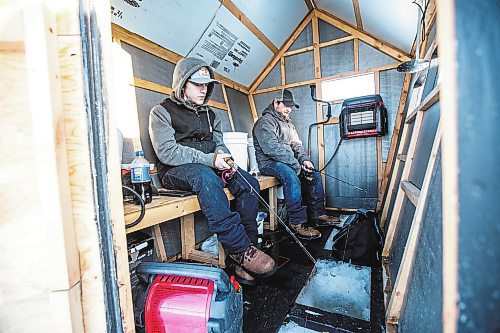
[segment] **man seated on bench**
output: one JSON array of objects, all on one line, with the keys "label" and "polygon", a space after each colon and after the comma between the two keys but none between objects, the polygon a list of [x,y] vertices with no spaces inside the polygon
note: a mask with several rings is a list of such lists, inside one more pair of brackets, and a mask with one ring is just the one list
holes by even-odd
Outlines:
[{"label": "man seated on bench", "polygon": [[[262,173],[276,177],[283,186],[283,193],[291,229],[296,232],[299,238],[307,240],[321,238],[321,233],[312,226],[306,226],[308,219],[317,226],[328,226],[340,223],[338,217],[330,216],[325,213],[324,200],[324,192],[320,172],[314,172],[315,168],[305,151],[290,117],[293,108],[299,108],[291,91],[287,89],[281,89],[275,95],[274,99],[264,110],[261,117],[256,122],[253,129],[254,146],[259,169]],[[307,206],[302,206],[303,200]]]},{"label": "man seated on bench", "polygon": [[[216,82],[212,69],[202,60],[195,58],[184,58],[176,64],[173,74],[173,90],[170,96],[152,108],[150,115],[149,130],[153,147],[159,160],[158,169],[164,188],[191,191],[197,195],[202,212],[207,219],[209,230],[217,236],[224,249],[237,264],[234,272],[241,283],[254,284],[254,278],[271,276],[278,269],[272,258],[254,246],[257,242],[257,227],[256,218],[258,206],[258,199],[255,192],[260,190],[258,181],[239,167],[235,182],[226,185],[218,174],[222,171],[231,169],[226,160],[232,156],[222,140],[221,119],[207,106]],[[236,213],[230,210],[230,205],[224,190],[225,185],[235,198]]]}]

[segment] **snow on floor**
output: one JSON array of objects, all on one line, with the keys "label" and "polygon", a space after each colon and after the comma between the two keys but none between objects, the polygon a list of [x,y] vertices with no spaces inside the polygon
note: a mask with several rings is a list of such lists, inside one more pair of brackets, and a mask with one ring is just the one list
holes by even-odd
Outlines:
[{"label": "snow on floor", "polygon": [[[335,228],[333,228],[331,233],[328,239],[325,244],[324,249],[327,250],[332,250],[333,242],[333,237],[337,234],[339,230]],[[340,222],[338,226],[342,228],[344,224],[350,215],[346,215],[342,214],[341,216],[340,214]]]},{"label": "snow on floor", "polygon": [[371,279],[371,269],[368,267],[357,266],[342,262],[337,262],[330,260],[318,260],[316,266],[316,272],[314,275],[303,288],[296,301],[296,303],[317,308],[328,312],[332,312],[361,319],[366,321],[370,321],[370,301]]}]

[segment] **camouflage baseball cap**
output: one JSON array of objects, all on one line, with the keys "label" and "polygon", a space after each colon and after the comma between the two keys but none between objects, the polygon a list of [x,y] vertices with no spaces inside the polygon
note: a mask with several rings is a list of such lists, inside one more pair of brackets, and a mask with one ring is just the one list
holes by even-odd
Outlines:
[{"label": "camouflage baseball cap", "polygon": [[220,82],[215,79],[211,78],[209,70],[205,67],[201,67],[201,68],[192,74],[188,80],[189,81],[199,84],[218,83]]}]

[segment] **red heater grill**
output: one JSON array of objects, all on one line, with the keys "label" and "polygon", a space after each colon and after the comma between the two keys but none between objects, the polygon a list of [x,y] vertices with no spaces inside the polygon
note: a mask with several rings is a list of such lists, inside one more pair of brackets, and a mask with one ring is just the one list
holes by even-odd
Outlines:
[{"label": "red heater grill", "polygon": [[382,136],[388,133],[388,125],[387,110],[384,105],[381,96],[377,94],[378,95],[373,95],[353,98],[345,100],[342,105],[342,108],[339,120],[340,122],[340,134],[343,139],[348,139],[360,137]]},{"label": "red heater grill", "polygon": [[158,275],[152,283],[147,296],[145,308],[146,333],[161,333],[165,332],[188,333],[203,333],[207,332],[207,323],[210,317],[210,309],[212,296],[214,292],[214,281],[202,278],[178,276],[174,275]]}]

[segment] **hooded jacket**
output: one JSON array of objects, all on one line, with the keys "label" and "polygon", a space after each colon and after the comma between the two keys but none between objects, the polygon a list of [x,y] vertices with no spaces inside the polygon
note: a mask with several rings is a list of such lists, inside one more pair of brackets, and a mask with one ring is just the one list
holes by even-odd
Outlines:
[{"label": "hooded jacket", "polygon": [[253,137],[256,157],[259,168],[263,168],[272,161],[281,162],[289,166],[298,174],[301,169],[301,164],[308,159],[307,155],[304,150],[302,143],[294,126],[290,119],[286,119],[283,115],[275,110],[272,102],[263,112],[262,116],[256,122],[253,129]]},{"label": "hooded jacket", "polygon": [[215,154],[219,149],[229,154],[229,151],[223,142],[221,127],[221,121],[217,114],[207,106],[214,88],[214,83],[209,83],[203,105],[197,105],[183,98],[183,87],[191,75],[202,67],[207,67],[211,78],[215,78],[212,70],[204,61],[194,58],[186,58],[179,61],[174,70],[173,77],[173,90],[170,96],[158,105],[154,106],[150,112],[149,125],[149,133],[154,150],[158,158],[158,167],[161,178],[170,167],[191,163],[200,163],[212,167]]}]

